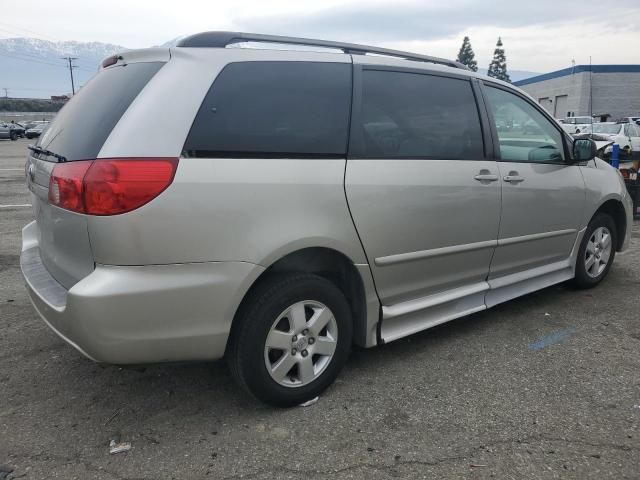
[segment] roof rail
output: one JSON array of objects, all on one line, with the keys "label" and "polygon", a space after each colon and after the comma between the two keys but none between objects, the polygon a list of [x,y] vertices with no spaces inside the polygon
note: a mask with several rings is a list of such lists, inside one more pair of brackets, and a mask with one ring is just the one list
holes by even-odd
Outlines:
[{"label": "roof rail", "polygon": [[347,54],[364,54],[371,53],[410,60],[427,62],[444,65],[451,67],[469,70],[467,66],[455,61],[442,58],[383,48],[356,44],[294,37],[223,31],[212,31],[195,34],[187,37],[178,42],[177,47],[223,48],[232,44],[247,42],[253,42],[274,43],[307,46],[315,46],[341,50]]}]

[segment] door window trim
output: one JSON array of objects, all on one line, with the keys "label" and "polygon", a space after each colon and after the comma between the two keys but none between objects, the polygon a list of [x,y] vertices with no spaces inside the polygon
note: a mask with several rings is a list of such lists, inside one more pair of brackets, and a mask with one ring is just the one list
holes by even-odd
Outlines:
[{"label": "door window trim", "polygon": [[[354,64],[352,76],[353,81],[351,115],[351,120],[348,137],[349,141],[347,152],[347,160],[435,160],[458,161],[481,161],[492,160],[492,154],[493,144],[489,121],[481,107],[485,103],[482,94],[478,86],[476,78],[454,73],[408,67],[381,65]],[[448,78],[465,81],[470,84],[480,125],[481,135],[483,146],[483,157],[475,159],[442,159],[429,156],[410,156],[382,158],[372,157],[356,153],[364,151],[362,130],[358,128],[362,119],[362,107],[363,75],[364,71],[379,71],[397,73],[405,73]]]},{"label": "door window trim", "polygon": [[[503,85],[482,79],[479,82],[486,109],[492,136],[494,140],[494,147],[493,151],[494,159],[499,162],[512,163],[526,163],[569,166],[574,164],[569,146],[573,144],[573,139],[569,140],[568,135],[548,112],[544,108],[527,98],[527,96],[516,90]],[[543,115],[560,134],[563,144],[563,149],[565,157],[564,161],[554,161],[538,162],[526,160],[516,160],[502,159],[500,150],[499,139],[497,131],[495,119],[493,115],[493,109],[487,97],[487,88],[495,88],[517,96]]]}]

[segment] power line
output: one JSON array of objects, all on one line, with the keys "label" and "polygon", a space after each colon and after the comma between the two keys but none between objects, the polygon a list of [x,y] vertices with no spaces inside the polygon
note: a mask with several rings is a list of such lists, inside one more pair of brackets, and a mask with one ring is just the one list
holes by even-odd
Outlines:
[{"label": "power line", "polygon": [[21,31],[26,32],[37,35],[41,38],[44,38],[45,40],[57,42],[61,40],[50,36],[42,34],[26,28],[14,25],[9,24],[4,22],[0,22],[0,25],[4,25],[4,26],[9,28],[14,31],[13,34],[24,35],[24,33],[19,32]]},{"label": "power line", "polygon": [[78,59],[78,57],[74,57],[68,56],[66,57],[61,57],[61,59],[66,60],[68,61],[68,65],[71,81],[72,91],[72,95],[75,95],[75,90],[73,72],[73,68],[77,68],[77,66],[73,65],[72,66],[72,61]]},{"label": "power line", "polygon": [[60,89],[56,87],[46,88],[31,88],[19,86],[11,86],[6,88],[6,89],[10,90],[31,91],[44,91],[48,92],[58,90]]},{"label": "power line", "polygon": [[18,55],[24,57],[31,58],[36,60],[47,61],[46,57],[40,54],[35,54],[31,52],[19,51],[13,51],[9,49],[5,51],[9,54],[14,55]]},{"label": "power line", "polygon": [[38,60],[30,58],[27,58],[16,55],[12,55],[4,53],[0,53],[0,56],[4,56],[10,58],[28,62],[37,63],[46,65],[55,66],[61,67],[61,65],[49,62],[42,60]]},{"label": "power line", "polygon": [[[0,52],[0,56],[35,63],[39,63],[45,65],[49,65],[59,67],[68,68],[65,66],[63,67],[62,65],[50,62],[40,57],[26,53],[22,52],[18,54],[13,53],[9,54]],[[92,74],[96,73],[97,66],[96,64],[96,69],[92,69],[85,66],[74,65],[74,68]]]}]

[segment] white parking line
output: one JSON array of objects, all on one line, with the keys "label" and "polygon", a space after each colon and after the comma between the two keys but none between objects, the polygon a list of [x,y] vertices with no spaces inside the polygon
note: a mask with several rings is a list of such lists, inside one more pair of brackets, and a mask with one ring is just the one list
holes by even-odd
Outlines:
[{"label": "white parking line", "polygon": [[25,171],[25,169],[23,168],[0,168],[0,171]]},{"label": "white parking line", "polygon": [[33,205],[29,204],[16,204],[12,205],[0,205],[0,208],[11,208],[26,207],[30,207]]}]

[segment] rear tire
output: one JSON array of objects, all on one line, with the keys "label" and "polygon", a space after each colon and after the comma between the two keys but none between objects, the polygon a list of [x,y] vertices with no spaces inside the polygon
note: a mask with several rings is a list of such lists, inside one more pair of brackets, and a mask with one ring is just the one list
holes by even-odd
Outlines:
[{"label": "rear tire", "polygon": [[326,279],[312,274],[284,274],[271,276],[263,281],[248,297],[238,313],[228,347],[227,358],[233,376],[240,385],[259,400],[278,407],[294,406],[317,397],[334,381],[347,360],[351,345],[353,328],[350,308],[342,292],[332,283]]},{"label": "rear tire", "polygon": [[572,283],[578,288],[585,289],[594,287],[602,281],[610,269],[615,257],[617,241],[617,232],[615,223],[613,219],[610,215],[603,213],[599,213],[592,219],[587,228],[583,237],[578,253],[575,275]]}]

